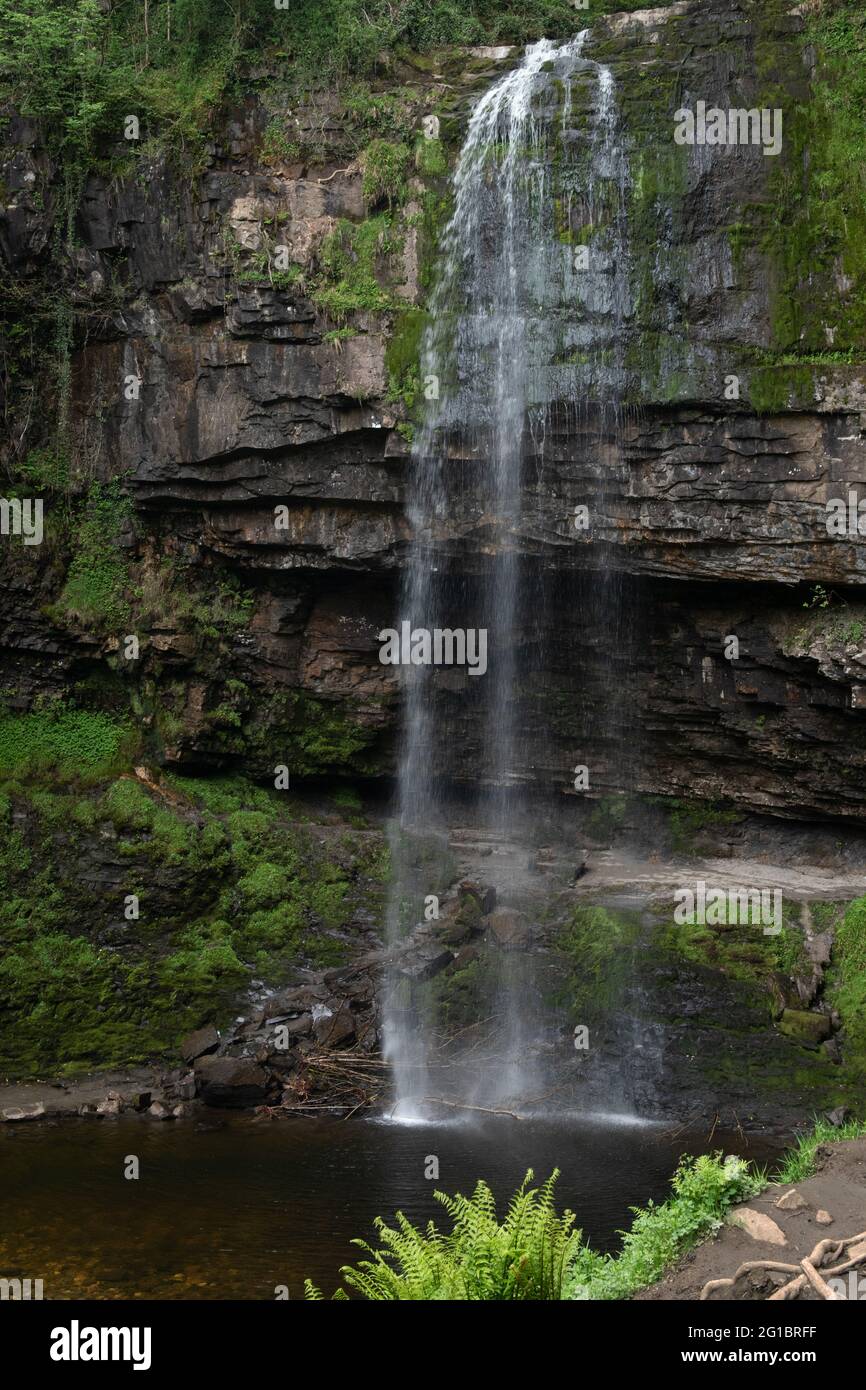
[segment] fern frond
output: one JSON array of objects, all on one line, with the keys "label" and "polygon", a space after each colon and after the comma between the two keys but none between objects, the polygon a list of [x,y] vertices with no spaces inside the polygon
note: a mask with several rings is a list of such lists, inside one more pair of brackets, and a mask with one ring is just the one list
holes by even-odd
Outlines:
[{"label": "fern frond", "polygon": [[452,1230],[444,1235],[431,1221],[421,1231],[401,1212],[397,1212],[391,1227],[380,1217],[373,1222],[380,1242],[376,1249],[364,1240],[353,1241],[367,1257],[341,1271],[346,1284],[371,1301],[455,1300],[466,1301],[560,1300],[581,1250],[581,1234],[573,1229],[575,1215],[568,1210],[560,1217],[555,1210],[554,1191],[559,1172],[555,1170],[539,1189],[530,1187],[534,1175],[530,1168],[510,1201],[504,1221],[497,1221],[495,1197],[488,1184],[480,1179],[471,1195],[435,1193],[451,1220]]}]

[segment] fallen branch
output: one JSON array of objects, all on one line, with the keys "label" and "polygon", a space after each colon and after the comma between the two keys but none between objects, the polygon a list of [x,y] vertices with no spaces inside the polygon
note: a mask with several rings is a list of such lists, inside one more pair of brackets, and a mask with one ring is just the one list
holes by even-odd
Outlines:
[{"label": "fallen branch", "polygon": [[424,1104],[438,1104],[451,1108],[489,1114],[507,1116],[518,1120],[522,1119],[521,1115],[509,1110],[485,1107],[454,1102],[440,1098],[426,1098]]}]

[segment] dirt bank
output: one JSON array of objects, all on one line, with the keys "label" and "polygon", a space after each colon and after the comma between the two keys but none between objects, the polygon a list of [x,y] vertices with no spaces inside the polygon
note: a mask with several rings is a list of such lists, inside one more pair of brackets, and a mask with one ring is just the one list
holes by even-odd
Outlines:
[{"label": "dirt bank", "polygon": [[[708,1281],[732,1278],[745,1262],[767,1261],[796,1266],[824,1239],[839,1242],[866,1230],[866,1138],[822,1145],[817,1151],[815,1175],[795,1184],[771,1184],[757,1197],[733,1209],[722,1231],[689,1253],[659,1282],[635,1296],[639,1300],[697,1300]],[[767,1299],[795,1276],[780,1270],[755,1269],[742,1274],[733,1286],[712,1291],[710,1298],[722,1301]],[[848,1271],[830,1286],[840,1297],[866,1299],[866,1241],[861,1240],[864,1255],[850,1277]],[[822,1297],[808,1283],[794,1295],[807,1301]],[[835,1263],[843,1263],[856,1249],[840,1253]],[[833,1251],[827,1252],[830,1257],[822,1272],[827,1278],[827,1265],[834,1267]]]}]

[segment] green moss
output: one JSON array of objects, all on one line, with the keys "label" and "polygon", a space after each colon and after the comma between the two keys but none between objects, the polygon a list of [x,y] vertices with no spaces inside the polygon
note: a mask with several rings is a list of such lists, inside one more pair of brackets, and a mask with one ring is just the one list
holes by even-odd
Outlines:
[{"label": "green moss", "polygon": [[139,1019],[130,1019],[129,998],[119,1001],[117,994],[129,984],[128,972],[113,953],[98,949],[82,937],[72,938],[58,932],[45,932],[7,952],[0,962],[0,1005],[6,1017],[15,1020],[15,1027],[4,1029],[0,1046],[0,1069],[16,1071],[31,1057],[34,1071],[42,1058],[50,1058],[53,1065],[62,1068],[130,1056],[140,1061],[147,1054],[147,1041],[139,1031]]},{"label": "green moss", "polygon": [[574,908],[569,920],[556,937],[555,946],[565,959],[567,971],[562,995],[576,1021],[588,1025],[602,1021],[616,1006],[631,971],[632,954],[640,934],[640,918],[637,913],[615,912],[600,906]]},{"label": "green moss", "polygon": [[196,1027],[203,1021],[203,1017],[211,1017],[220,1010],[220,996],[230,994],[248,978],[248,968],[241,963],[230,944],[210,941],[173,952],[160,963],[156,970],[156,980],[159,988],[165,992],[166,1005],[173,1005],[181,1011],[179,1015],[180,1027],[174,1031],[180,1036],[191,1027]]},{"label": "green moss", "polygon": [[344,943],[326,934],[345,926],[351,914],[348,892],[349,885],[343,871],[318,852],[311,839],[296,829],[290,837],[283,831],[266,839],[257,852],[274,856],[269,860],[242,855],[239,861],[249,863],[249,871],[236,882],[239,904],[231,940],[240,957],[254,964],[257,971],[272,972],[276,964],[292,958],[305,958],[313,963],[336,963],[345,957]]},{"label": "green moss", "polygon": [[[662,393],[663,375],[676,370],[687,371],[689,365],[684,342],[664,335],[665,318],[658,294],[658,262],[660,254],[670,259],[683,254],[672,249],[684,241],[683,208],[689,178],[688,151],[672,142],[666,128],[670,113],[678,104],[669,90],[667,78],[655,66],[651,91],[641,91],[641,120],[645,128],[642,148],[632,163],[632,182],[627,209],[629,243],[632,249],[631,281],[634,298],[636,335],[629,364],[638,367],[647,380],[647,387],[663,398],[672,399],[676,393],[672,389]],[[659,228],[670,224],[670,246],[659,247]],[[668,92],[672,104],[659,108],[659,101]],[[672,263],[669,268],[672,273],[686,268]]]},{"label": "green moss", "polygon": [[[255,812],[269,825],[280,810],[278,798],[273,792],[257,786],[242,776],[216,776],[208,778],[195,778],[176,774],[169,778],[170,785],[213,815],[230,815],[242,812]],[[238,827],[249,825],[253,834],[262,827],[262,819],[254,821],[237,821]]]},{"label": "green moss", "polygon": [[153,797],[141,784],[130,777],[124,777],[113,784],[102,798],[98,808],[113,824],[117,831],[131,833],[132,837],[121,842],[118,850],[128,857],[144,854],[167,864],[185,862],[191,869],[207,864],[212,871],[225,865],[226,836],[221,824],[209,821],[203,826],[196,826],[174,807]]},{"label": "green moss", "polygon": [[777,997],[773,987],[773,978],[777,971],[790,978],[807,966],[802,933],[793,921],[783,921],[782,931],[776,936],[764,936],[760,922],[743,922],[717,926],[669,922],[658,927],[655,940],[658,946],[696,964],[722,971],[728,978],[740,981],[752,987],[754,1002],[771,1017],[777,1010]]},{"label": "green moss", "polygon": [[345,786],[335,791],[332,797],[334,804],[344,810],[356,813],[362,811],[362,800],[358,793],[353,787]]},{"label": "green moss", "polygon": [[778,1022],[779,1031],[804,1046],[816,1046],[826,1035],[826,1020],[820,1015],[804,1010],[785,1009]]},{"label": "green moss", "polygon": [[143,831],[152,827],[155,809],[150,797],[140,783],[130,778],[124,778],[112,784],[103,797],[103,809],[117,830]]},{"label": "green moss", "polygon": [[415,166],[421,176],[427,178],[443,178],[448,171],[448,161],[444,145],[440,139],[428,139],[422,135],[417,138],[415,145]]},{"label": "green moss", "polygon": [[390,208],[401,205],[405,200],[407,189],[407,174],[411,157],[411,151],[408,145],[378,138],[370,143],[360,156],[363,195],[370,206],[375,207],[384,202]]},{"label": "green moss", "polygon": [[[771,214],[763,242],[775,265],[773,317],[774,342],[778,348],[807,352],[853,349],[861,361],[866,340],[866,182],[862,160],[863,131],[866,126],[866,16],[858,0],[836,0],[810,16],[804,40],[814,46],[818,61],[808,99],[795,106],[785,103],[785,145],[773,174]],[[777,385],[772,398],[777,401],[783,388]]]},{"label": "green moss", "polygon": [[255,718],[243,729],[242,744],[245,755],[267,770],[281,763],[288,766],[292,776],[344,775],[350,772],[369,774],[379,771],[370,751],[378,736],[376,729],[353,719],[343,706],[299,693],[274,696],[258,703]]},{"label": "green moss", "polygon": [[129,726],[104,713],[70,709],[59,702],[47,708],[27,714],[0,716],[0,777],[37,776],[50,773],[59,779],[93,782],[103,778],[128,758],[132,736]]},{"label": "green moss", "polygon": [[814,402],[815,384],[815,372],[810,366],[778,366],[758,369],[750,373],[748,381],[748,395],[753,408],[760,414],[778,413],[798,406],[808,406]]},{"label": "green moss", "polygon": [[712,803],[689,800],[672,799],[661,802],[669,811],[669,827],[672,849],[675,853],[694,854],[700,851],[702,838],[713,832],[735,824],[742,819],[742,814],[732,809],[726,809]]},{"label": "green moss", "polygon": [[489,1005],[492,976],[487,957],[480,955],[458,968],[450,968],[442,972],[431,981],[429,988],[429,1008],[438,1025],[447,1036],[460,1032],[483,1019]]},{"label": "green moss", "polygon": [[116,479],[104,486],[96,482],[91,485],[87,499],[73,527],[73,556],[58,606],[59,612],[100,630],[116,632],[128,623],[130,612],[127,591],[130,581],[128,560],[120,545],[121,530],[131,514],[131,503]]},{"label": "green moss", "polygon": [[413,372],[417,375],[422,337],[427,321],[426,310],[413,306],[405,309],[397,318],[386,351],[385,362],[389,377],[401,380]]},{"label": "green moss", "polygon": [[339,323],[355,312],[382,312],[396,306],[391,292],[382,285],[377,277],[377,269],[395,254],[399,244],[388,214],[381,214],[356,225],[342,218],[334,230],[324,241],[319,256],[321,272],[310,292],[315,305]]},{"label": "green moss", "polygon": [[[6,829],[0,843],[0,1069],[21,1076],[93,1066],[128,1064],[172,1053],[180,1037],[205,1021],[227,1019],[252,971],[279,986],[302,965],[335,965],[345,960],[350,941],[347,932],[362,901],[365,915],[376,906],[388,867],[387,850],[377,834],[317,835],[285,818],[286,800],[239,779],[172,779],[168,789],[181,800],[165,800],[130,777],[120,777],[101,792],[67,792],[6,782],[0,795],[0,818],[26,809],[26,832]],[[82,869],[111,826],[122,836],[117,849],[130,866],[121,887],[105,885]],[[117,919],[126,892],[139,894],[141,915],[119,948],[99,944],[107,923]],[[184,799],[200,807],[197,820],[188,814]]]},{"label": "green moss", "polygon": [[289,892],[289,875],[284,867],[267,862],[259,862],[251,873],[240,879],[237,886],[239,891],[243,896],[248,907],[272,906],[286,897]]},{"label": "green moss", "polygon": [[834,948],[832,968],[829,974],[828,991],[830,1000],[843,1019],[845,1055],[846,1061],[862,1085],[866,1080],[866,897],[861,897],[850,903],[838,928]]},{"label": "green moss", "polygon": [[386,349],[385,362],[388,378],[388,398],[393,402],[401,401],[410,412],[418,402],[420,387],[420,362],[422,338],[427,321],[427,314],[423,309],[413,307],[405,309],[398,317]]}]

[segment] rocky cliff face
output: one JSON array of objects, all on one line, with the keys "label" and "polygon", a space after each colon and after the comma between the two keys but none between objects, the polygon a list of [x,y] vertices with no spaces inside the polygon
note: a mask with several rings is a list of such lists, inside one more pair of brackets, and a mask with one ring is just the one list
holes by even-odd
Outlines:
[{"label": "rocky cliff face", "polygon": [[[73,241],[57,250],[61,182],[30,123],[9,128],[1,234],[4,256],[24,295],[48,292],[56,275],[69,286],[74,316],[66,402],[78,489],[120,478],[132,504],[114,535],[125,594],[122,628],[142,640],[134,677],[116,655],[118,624],[94,605],[56,602],[72,545],[50,525],[50,563],[6,544],[5,683],[14,709],[114,670],[112,704],[140,701],[152,756],[174,766],[243,763],[257,773],[285,760],[300,774],[346,771],[378,776],[392,769],[398,690],[378,658],[377,631],[394,617],[395,580],[409,537],[401,505],[407,457],[407,401],[419,394],[413,361],[447,188],[445,173],[472,97],[515,50],[451,53],[383,79],[362,114],[336,97],[278,111],[281,141],[273,142],[273,72],[251,83],[248,101],[218,131],[200,171],[137,155],[134,172],[89,178],[75,211]],[[625,403],[618,442],[563,403],[541,458],[527,438],[525,523],[518,539],[529,569],[566,576],[607,567],[632,576],[630,594],[647,621],[635,645],[629,700],[642,748],[637,786],[654,793],[690,786],[748,806],[802,816],[863,814],[850,769],[866,699],[861,615],[847,594],[864,573],[859,536],[828,536],[825,503],[863,485],[863,380],[844,320],[857,289],[838,255],[803,288],[788,279],[773,227],[784,208],[779,179],[798,177],[797,112],[808,93],[816,59],[794,8],[683,4],[602,19],[593,27],[586,52],[612,68],[630,170],[628,264],[606,268],[628,282]],[[602,656],[605,634],[579,633],[585,606],[550,615],[550,632],[526,634],[551,664],[526,702],[536,733],[525,745],[520,777],[563,788],[591,710],[591,691],[556,663],[571,641]],[[758,147],[679,147],[671,139],[676,106],[752,107],[769,97],[784,112],[789,148],[775,159]],[[462,459],[462,520],[453,537],[455,563],[469,573],[483,563],[485,530],[476,459]],[[418,155],[396,174],[404,190],[379,186],[365,150],[383,109],[414,142]],[[455,705],[453,745],[441,753],[445,775],[472,764],[472,718],[451,678],[441,696]],[[566,298],[558,304],[566,363],[551,364],[551,394],[576,394],[562,373],[581,372]],[[243,621],[225,625],[205,612],[220,591],[245,594]],[[585,210],[570,204],[561,215],[564,258],[578,239]],[[835,590],[831,608],[799,613],[817,583]],[[591,529],[575,532],[575,507],[594,501]],[[438,115],[443,140],[423,140],[422,120]],[[36,439],[44,408],[28,400],[30,437]],[[739,661],[723,657],[726,635],[740,637]],[[580,140],[580,88],[569,119]],[[39,387],[50,396],[57,358]],[[672,710],[683,737],[666,735]]]}]

